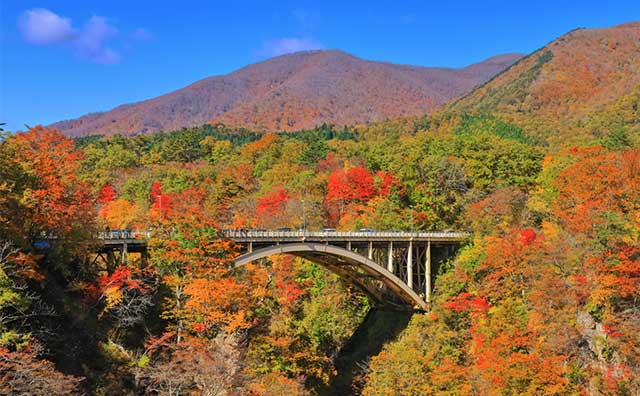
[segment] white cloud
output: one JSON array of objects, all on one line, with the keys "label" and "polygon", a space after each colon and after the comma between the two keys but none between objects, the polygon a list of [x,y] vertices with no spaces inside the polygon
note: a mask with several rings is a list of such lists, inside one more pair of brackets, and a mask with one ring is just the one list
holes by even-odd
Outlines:
[{"label": "white cloud", "polygon": [[132,34],[132,38],[137,41],[148,41],[152,39],[153,37],[152,33],[147,30],[143,28],[137,28]]},{"label": "white cloud", "polygon": [[61,17],[54,13],[46,9],[39,8],[26,11],[20,17],[18,23],[19,28],[23,36],[27,42],[38,45],[45,45],[66,42],[72,40],[75,35],[74,29],[72,28],[70,19]]},{"label": "white cloud", "polygon": [[[65,44],[79,57],[95,63],[108,64],[118,63],[122,58],[119,52],[115,50],[109,45],[118,35],[118,29],[110,24],[106,17],[96,16],[91,17],[81,29],[74,28],[70,19],[60,16],[49,10],[40,8],[25,11],[18,20],[18,27],[25,40],[32,44],[43,45]],[[132,35],[137,41],[144,41],[151,38],[151,33],[139,27]]]},{"label": "white cloud", "polygon": [[273,56],[277,56],[293,52],[323,49],[324,47],[318,40],[308,37],[303,37],[297,38],[282,38],[265,42],[262,48],[259,52],[260,55]]},{"label": "white cloud", "polygon": [[108,41],[117,35],[118,31],[116,28],[108,24],[106,18],[97,16],[93,16],[85,25],[77,39],[72,43],[77,54],[83,58],[98,63],[107,64],[111,64],[119,62],[121,58],[120,54],[107,46]]}]

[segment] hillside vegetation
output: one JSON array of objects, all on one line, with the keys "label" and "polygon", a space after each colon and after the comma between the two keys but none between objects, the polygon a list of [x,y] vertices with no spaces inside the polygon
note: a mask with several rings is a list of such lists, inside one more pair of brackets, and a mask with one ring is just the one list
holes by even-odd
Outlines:
[{"label": "hillside vegetation", "polygon": [[621,129],[631,129],[638,133],[638,103],[640,92],[640,24],[636,22],[603,29],[578,29],[568,33],[519,61],[503,73],[454,103],[449,109],[457,111],[500,114],[503,119],[523,129],[526,133],[548,139],[553,143],[572,141],[578,144],[586,139],[597,139]]}]

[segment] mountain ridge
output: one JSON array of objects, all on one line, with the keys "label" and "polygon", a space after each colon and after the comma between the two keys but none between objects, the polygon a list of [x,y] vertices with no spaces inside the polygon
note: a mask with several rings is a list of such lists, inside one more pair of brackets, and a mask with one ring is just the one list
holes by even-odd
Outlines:
[{"label": "mountain ridge", "polygon": [[230,126],[270,131],[292,131],[312,127],[324,123],[339,125],[361,124],[404,116],[420,115],[434,110],[490,78],[520,58],[522,54],[506,54],[498,55],[462,68],[426,67],[365,60],[339,50],[316,50],[287,54],[243,67],[225,75],[206,77],[177,90],[146,100],[120,105],[108,111],[90,113],[75,119],[61,121],[51,125],[71,136],[153,133],[208,123],[223,123]]}]

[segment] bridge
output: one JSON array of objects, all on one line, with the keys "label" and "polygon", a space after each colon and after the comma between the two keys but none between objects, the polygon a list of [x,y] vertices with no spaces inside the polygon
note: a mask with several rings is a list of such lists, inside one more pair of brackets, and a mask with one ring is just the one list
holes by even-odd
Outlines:
[{"label": "bridge", "polygon": [[110,271],[119,265],[127,263],[129,255],[129,253],[139,253],[141,262],[146,265],[148,258],[147,239],[151,236],[151,231],[113,230],[101,232],[96,234],[97,243],[94,250],[96,254],[91,265],[95,265],[100,260],[104,262],[108,270]]},{"label": "bridge", "polygon": [[[469,237],[467,233],[447,231],[434,232],[381,231],[367,230],[348,232],[327,229],[320,231],[297,230],[221,230],[221,237],[234,240],[240,248],[240,254],[235,260],[235,267],[239,268],[248,263],[262,260],[274,255],[287,254],[298,256],[322,265],[358,287],[379,303],[410,306],[425,310],[431,300],[434,276],[442,262],[453,255],[454,251]],[[126,262],[128,252],[141,252],[143,262],[146,256],[146,242],[149,232],[119,231],[100,233],[97,237],[103,241],[99,253],[111,254],[112,259],[119,254],[121,262]]]}]

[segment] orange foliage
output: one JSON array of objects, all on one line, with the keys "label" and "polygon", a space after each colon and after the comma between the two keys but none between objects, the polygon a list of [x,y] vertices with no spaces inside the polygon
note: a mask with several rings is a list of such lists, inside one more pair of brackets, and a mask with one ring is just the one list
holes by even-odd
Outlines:
[{"label": "orange foliage", "polygon": [[252,383],[249,386],[250,391],[249,396],[281,396],[285,395],[290,396],[302,396],[307,394],[307,393],[301,380],[290,379],[282,373],[278,372],[273,372],[263,376],[259,380]]},{"label": "orange foliage", "polygon": [[[329,213],[329,220],[334,224],[338,222],[345,213],[348,205],[364,203],[377,195],[378,191],[375,185],[375,180],[369,171],[361,167],[357,166],[347,169],[340,169],[333,172],[329,177],[327,184],[326,203]],[[385,180],[381,180],[381,183],[386,190],[390,189],[392,179],[387,177],[388,186],[384,186]]]},{"label": "orange foliage", "polygon": [[283,307],[292,309],[296,302],[306,294],[306,285],[296,279],[295,260],[295,256],[285,255],[283,256],[275,256],[271,258],[273,264],[274,280],[276,288],[276,297]]},{"label": "orange foliage", "polygon": [[214,335],[217,330],[222,329],[228,332],[249,328],[252,324],[250,318],[250,303],[251,293],[247,286],[232,278],[225,277],[212,280],[205,278],[195,278],[186,284],[184,291],[188,298],[180,315],[186,322],[195,324],[193,328],[198,334],[210,330]]},{"label": "orange foliage", "polygon": [[136,204],[124,199],[115,199],[117,200],[108,201],[99,209],[99,214],[104,220],[110,228],[117,229],[122,229],[131,228],[141,215],[141,209]]},{"label": "orange foliage", "polygon": [[[24,169],[33,179],[21,200],[25,213],[10,215],[15,235],[23,235],[40,231],[51,233],[61,238],[71,234],[74,229],[92,224],[94,216],[93,201],[88,184],[79,180],[78,174],[83,156],[81,151],[75,149],[75,143],[56,130],[37,126],[27,132],[15,134],[10,140],[9,144],[15,144],[14,156],[15,165]],[[24,227],[29,227],[29,232],[18,231]]]},{"label": "orange foliage", "polygon": [[558,176],[555,183],[559,190],[560,195],[554,206],[554,212],[566,225],[572,232],[593,235],[597,228],[606,226],[608,220],[602,215],[606,212],[614,212],[631,213],[637,209],[636,205],[640,197],[640,150],[631,150],[624,152],[611,152],[599,147],[579,150],[575,149],[571,151],[576,157],[576,163],[562,171]]},{"label": "orange foliage", "polygon": [[444,303],[444,307],[452,310],[457,313],[465,311],[468,311],[476,313],[482,313],[487,311],[490,307],[490,305],[484,298],[472,295],[471,293],[464,292],[450,299],[448,302]]},{"label": "orange foliage", "polygon": [[393,175],[389,173],[382,171],[378,171],[375,175],[375,180],[376,188],[380,196],[386,196],[395,191],[397,191],[401,195],[405,194],[404,188],[398,179]]}]

